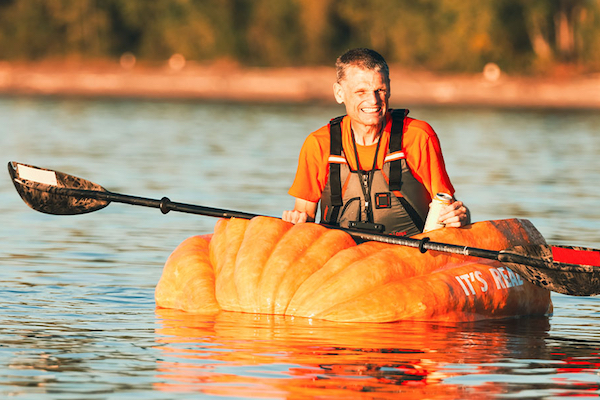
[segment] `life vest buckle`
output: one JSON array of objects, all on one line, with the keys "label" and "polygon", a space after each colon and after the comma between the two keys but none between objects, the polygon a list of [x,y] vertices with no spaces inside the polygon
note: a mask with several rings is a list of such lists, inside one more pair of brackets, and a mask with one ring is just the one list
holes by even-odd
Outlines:
[{"label": "life vest buckle", "polygon": [[383,233],[385,231],[385,227],[383,224],[366,222],[358,221],[350,221],[349,224],[349,228],[358,230],[375,232],[379,233]]},{"label": "life vest buckle", "polygon": [[375,194],[375,205],[377,209],[391,208],[392,200],[390,193],[388,192],[381,192]]}]

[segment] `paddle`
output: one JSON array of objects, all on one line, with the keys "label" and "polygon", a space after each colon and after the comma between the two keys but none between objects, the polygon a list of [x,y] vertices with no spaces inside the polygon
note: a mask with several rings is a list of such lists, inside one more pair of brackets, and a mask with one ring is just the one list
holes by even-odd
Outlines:
[{"label": "paddle", "polygon": [[[508,266],[527,280],[546,289],[566,294],[583,296],[600,294],[600,250],[579,247],[540,245],[520,246],[509,249],[498,251],[433,242],[428,238],[418,239],[392,236],[328,226],[332,228],[344,230],[356,239],[364,241],[375,241],[417,248],[423,253],[430,250],[496,260]],[[77,177],[59,172],[14,162],[8,162],[8,169],[16,189],[25,203],[35,210],[45,213],[57,215],[72,215],[92,212],[103,208],[114,202],[157,208],[164,214],[174,211],[225,218],[232,217],[250,219],[260,215],[254,214],[174,202],[165,197],[159,200],[120,194],[108,191],[99,185]]]}]

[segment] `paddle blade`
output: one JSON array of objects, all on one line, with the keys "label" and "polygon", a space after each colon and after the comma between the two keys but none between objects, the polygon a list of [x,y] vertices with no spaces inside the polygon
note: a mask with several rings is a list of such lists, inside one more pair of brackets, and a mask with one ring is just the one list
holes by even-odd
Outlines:
[{"label": "paddle blade", "polygon": [[585,296],[600,294],[600,250],[579,247],[565,246],[553,246],[549,245],[541,246],[530,245],[532,246],[519,246],[500,253],[499,260],[507,264],[512,269],[528,280],[537,285],[556,292],[572,295]]},{"label": "paddle blade", "polygon": [[[48,214],[61,215],[70,215],[88,213],[106,207],[111,201],[85,196],[85,190],[93,191],[89,195],[99,192],[107,192],[101,186],[83,179],[63,173],[16,162],[8,162],[9,173],[17,191],[25,203],[35,210]],[[82,194],[74,195],[80,189]]]}]

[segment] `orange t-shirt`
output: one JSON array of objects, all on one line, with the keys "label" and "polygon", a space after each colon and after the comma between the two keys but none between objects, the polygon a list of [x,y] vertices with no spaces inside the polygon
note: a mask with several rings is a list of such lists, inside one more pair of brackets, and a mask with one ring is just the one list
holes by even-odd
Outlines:
[{"label": "orange t-shirt", "polygon": [[[442,192],[454,195],[454,189],[447,174],[438,137],[430,125],[423,121],[406,117],[404,123],[404,132],[402,142],[402,149],[406,155],[408,165],[417,180],[423,184],[433,198],[436,193]],[[328,159],[330,154],[330,141],[329,124],[307,136],[300,153],[298,167],[294,182],[288,192],[291,196],[312,202],[318,202],[328,179],[329,167]],[[342,122],[342,144],[345,155],[352,169],[356,168],[349,118],[347,115]],[[369,171],[372,167],[377,145],[368,146],[356,145],[361,169]],[[381,169],[388,150],[391,126],[391,116],[389,112],[386,118],[386,126],[380,140],[380,146],[376,168]]]}]

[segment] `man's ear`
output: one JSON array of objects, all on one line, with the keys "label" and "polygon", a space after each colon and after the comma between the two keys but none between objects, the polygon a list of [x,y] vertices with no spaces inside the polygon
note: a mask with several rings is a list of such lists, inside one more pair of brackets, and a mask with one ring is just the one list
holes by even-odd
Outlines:
[{"label": "man's ear", "polygon": [[388,76],[388,90],[387,95],[388,101],[391,96],[391,78],[390,80]]},{"label": "man's ear", "polygon": [[341,85],[337,82],[336,81],[333,85],[333,90],[334,96],[336,100],[339,104],[343,104],[344,102],[344,91]]}]

